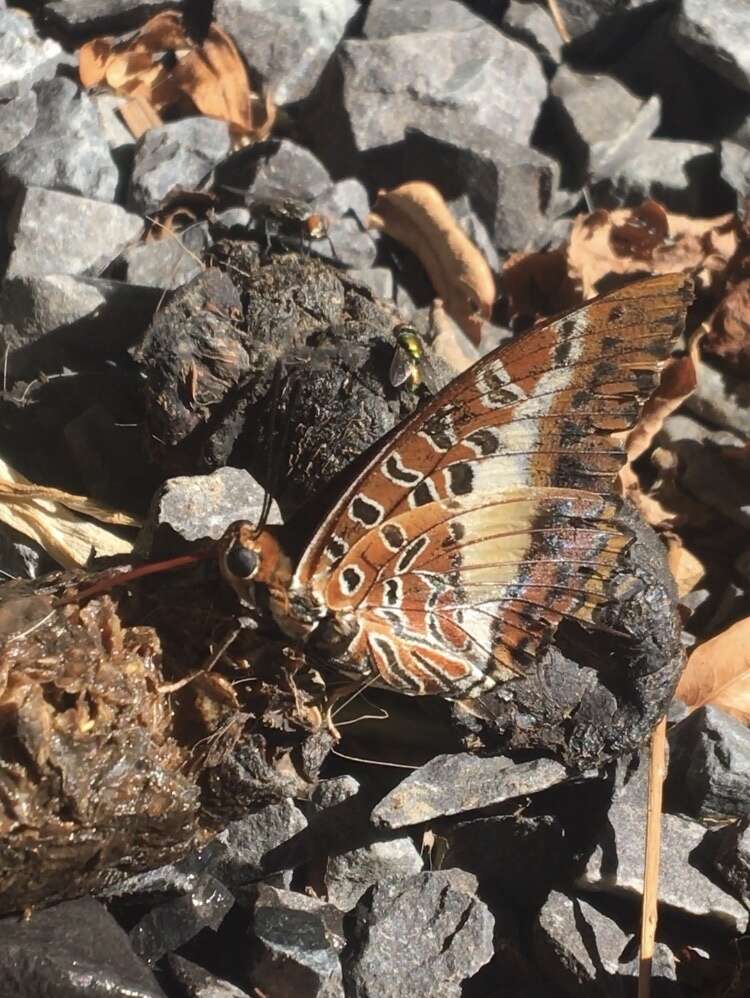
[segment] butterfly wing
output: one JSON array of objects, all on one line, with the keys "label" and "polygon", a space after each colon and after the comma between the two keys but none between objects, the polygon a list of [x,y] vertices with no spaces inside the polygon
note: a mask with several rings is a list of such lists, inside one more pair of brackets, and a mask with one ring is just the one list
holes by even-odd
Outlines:
[{"label": "butterfly wing", "polygon": [[407,421],[346,492],[315,535],[299,565],[292,585],[335,614],[354,615],[357,635],[348,651],[354,659],[371,658],[385,682],[406,692],[466,695],[521,673],[564,616],[594,622],[598,608],[619,597],[613,586],[626,584],[617,569],[631,536],[616,518],[621,504],[611,492],[623,459],[622,445],[610,435],[632,426],[657,382],[659,367],[682,328],[692,285],[684,275],[665,275],[629,285],[527,333],[483,358]]}]

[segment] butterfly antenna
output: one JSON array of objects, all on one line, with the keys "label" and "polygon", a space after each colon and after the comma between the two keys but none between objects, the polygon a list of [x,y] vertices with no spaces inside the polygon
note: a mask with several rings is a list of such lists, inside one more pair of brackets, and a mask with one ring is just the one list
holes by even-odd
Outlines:
[{"label": "butterfly antenna", "polygon": [[268,520],[273,500],[274,456],[274,442],[281,392],[282,367],[281,362],[277,360],[275,364],[269,394],[268,422],[266,428],[266,443],[268,459],[263,501],[259,518],[255,528],[254,534],[256,538],[263,530]]}]

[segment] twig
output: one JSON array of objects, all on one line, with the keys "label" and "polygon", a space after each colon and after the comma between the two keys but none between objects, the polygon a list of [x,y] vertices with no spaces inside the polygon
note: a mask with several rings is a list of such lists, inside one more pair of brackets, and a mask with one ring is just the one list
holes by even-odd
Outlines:
[{"label": "twig", "polygon": [[658,722],[651,735],[650,748],[645,848],[644,855],[644,881],[642,902],[638,998],[649,998],[650,992],[651,971],[657,923],[658,888],[661,841],[661,827],[663,784],[665,766],[666,716]]},{"label": "twig", "polygon": [[571,36],[567,29],[558,4],[557,0],[547,0],[548,9],[557,29],[562,41],[566,44],[571,41]]}]

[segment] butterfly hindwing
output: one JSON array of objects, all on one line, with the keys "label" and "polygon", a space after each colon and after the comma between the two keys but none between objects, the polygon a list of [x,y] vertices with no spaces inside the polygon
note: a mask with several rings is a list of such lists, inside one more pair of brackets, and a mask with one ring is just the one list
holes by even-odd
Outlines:
[{"label": "butterfly hindwing", "polygon": [[312,541],[297,570],[295,584],[311,586],[317,599],[334,612],[356,613],[360,631],[350,653],[371,658],[385,682],[409,692],[470,693],[521,672],[564,615],[591,622],[599,606],[613,598],[609,586],[630,536],[617,522],[618,501],[611,495],[615,478],[623,462],[622,447],[610,434],[634,425],[643,402],[656,386],[659,367],[682,328],[691,285],[687,277],[668,275],[630,285],[532,331],[488,355],[454,381],[404,425],[340,500]]}]

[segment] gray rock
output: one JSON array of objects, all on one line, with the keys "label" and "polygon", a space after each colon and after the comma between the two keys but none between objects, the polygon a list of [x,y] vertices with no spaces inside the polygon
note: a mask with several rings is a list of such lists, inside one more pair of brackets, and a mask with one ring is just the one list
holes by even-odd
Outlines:
[{"label": "gray rock", "polygon": [[[163,543],[173,546],[175,533],[187,543],[209,539],[218,540],[233,521],[243,518],[257,523],[266,492],[246,470],[227,466],[208,475],[175,477],[166,481],[154,498],[145,524],[137,541],[137,550],[145,558]],[[280,523],[282,518],[274,500],[269,518],[269,523]]]},{"label": "gray rock", "polygon": [[102,133],[110,148],[115,152],[124,148],[132,149],[135,145],[135,139],[125,124],[120,114],[121,110],[127,102],[127,99],[108,93],[92,94],[91,99],[98,113]]},{"label": "gray rock", "polygon": [[127,278],[129,283],[148,287],[173,290],[185,284],[205,268],[201,258],[211,244],[208,222],[202,222],[176,234],[166,234],[160,239],[131,246],[122,254],[127,270]]},{"label": "gray rock", "polygon": [[252,214],[246,207],[232,207],[216,213],[210,221],[212,238],[218,239],[226,237],[239,238],[246,236],[252,224]]},{"label": "gray rock", "polygon": [[345,775],[320,781],[311,793],[309,815],[311,833],[316,842],[316,849],[321,855],[332,854],[360,844],[373,833],[369,818],[373,805],[377,799],[369,789],[363,786],[352,776]]},{"label": "gray rock", "polygon": [[484,22],[463,3],[458,0],[412,0],[408,3],[395,4],[390,0],[372,0],[368,8],[362,31],[363,37],[371,39],[381,39],[397,35],[416,32],[439,31],[455,31],[468,30],[479,26]]},{"label": "gray rock", "polygon": [[145,214],[157,208],[173,190],[195,188],[231,150],[231,134],[227,122],[203,117],[190,117],[159,126],[146,132],[136,144],[129,194],[129,205],[132,210]]},{"label": "gray rock", "polygon": [[489,239],[497,252],[503,254],[527,248],[540,238],[549,237],[550,207],[556,192],[559,176],[559,165],[546,155],[510,140],[499,138],[492,130],[469,121],[461,121],[453,135],[438,121],[428,128],[422,125],[409,129],[406,147],[408,159],[415,167],[420,178],[431,181],[453,202],[457,181],[461,185],[470,207],[486,230]]},{"label": "gray rock", "polygon": [[613,166],[603,187],[615,197],[617,203],[637,204],[648,198],[658,199],[669,211],[700,216],[712,215],[725,206],[716,204],[719,181],[719,159],[713,146],[702,143],[684,142],[665,139],[647,139],[633,155],[625,161]]},{"label": "gray rock", "polygon": [[629,0],[626,6],[619,0],[557,0],[562,19],[569,34],[575,40],[586,39],[588,51],[591,51],[594,42],[598,40],[603,43],[611,39],[613,35],[629,21],[638,9],[656,5],[653,0]]},{"label": "gray rock", "polygon": [[673,29],[675,39],[687,52],[741,89],[750,91],[750,10],[745,4],[738,4],[731,1],[707,4],[702,0],[683,0],[674,22]]},{"label": "gray rock", "polygon": [[[622,955],[632,938],[611,918],[601,912],[586,900],[568,897],[557,891],[552,891],[536,919],[533,932],[534,951],[540,967],[561,991],[576,998],[607,998],[614,994],[620,994],[627,978],[634,982],[638,974],[638,960],[624,961]],[[676,985],[676,963],[673,952],[662,943],[657,943],[652,968],[652,988],[655,995],[674,993],[663,989],[664,984]]]},{"label": "gray rock", "polygon": [[148,19],[165,9],[180,9],[183,5],[183,0],[54,0],[46,4],[45,14],[50,20],[70,32],[92,34],[107,32],[123,31],[141,26]]},{"label": "gray rock", "polygon": [[734,463],[724,455],[722,448],[741,448],[745,443],[739,435],[723,430],[712,430],[688,415],[678,414],[667,420],[658,437],[659,444],[666,443],[670,450],[681,458],[678,468],[678,480],[681,487],[690,495],[744,528],[750,526],[750,496],[745,479]]},{"label": "gray rock", "polygon": [[200,966],[176,954],[170,954],[168,958],[168,964],[172,976],[181,989],[181,994],[186,998],[248,998],[247,992],[225,980],[215,976]]},{"label": "gray rock", "polygon": [[408,776],[373,808],[372,819],[376,825],[395,828],[421,823],[437,817],[477,809],[518,797],[535,793],[564,781],[567,777],[567,770],[560,763],[544,758],[516,764],[504,756],[480,757],[470,753],[437,756]]},{"label": "gray rock", "polygon": [[198,858],[201,853],[192,853],[176,863],[141,872],[116,882],[99,892],[102,897],[136,902],[150,907],[176,898],[191,895],[198,888],[205,871],[206,862]]},{"label": "gray rock", "polygon": [[159,905],[143,916],[130,932],[130,938],[134,951],[148,964],[153,964],[166,954],[181,947],[206,928],[218,930],[224,918],[233,905],[234,899],[229,890],[211,875],[203,874],[196,883],[192,892]]},{"label": "gray rock", "polygon": [[[377,254],[377,244],[371,233],[364,229],[364,222],[369,210],[369,201],[366,190],[360,182],[353,178],[340,181],[312,200],[310,207],[327,218],[329,238],[336,255],[348,268],[368,269],[374,264]],[[312,244],[317,248],[322,241]]]},{"label": "gray rock", "polygon": [[7,358],[7,373],[9,378],[31,377],[40,371],[58,369],[71,359],[71,349],[80,356],[110,359],[116,354],[137,342],[147,327],[158,304],[158,291],[100,278],[79,277],[66,274],[7,277],[0,288],[0,355]]},{"label": "gray rock", "polygon": [[578,73],[566,66],[560,66],[550,86],[550,94],[567,138],[575,179],[582,183],[589,177],[606,177],[634,156],[658,127],[661,109],[659,98],[655,96],[644,102],[611,77]]},{"label": "gray rock", "polygon": [[710,818],[745,817],[750,815],[750,730],[742,723],[716,707],[707,706],[697,710],[669,732],[670,761],[667,785],[671,799],[678,809],[698,818]]},{"label": "gray rock", "polygon": [[[662,842],[659,899],[662,904],[683,913],[697,917],[736,934],[745,932],[749,913],[737,902],[693,865],[693,853],[704,839],[705,829],[698,823],[674,814],[664,814],[662,824]],[[615,895],[640,898],[642,892],[643,864],[643,842],[647,785],[646,765],[642,763],[637,771],[615,794],[605,823],[598,834],[597,841],[577,882],[582,887]]]},{"label": "gray rock", "polygon": [[262,993],[317,998],[344,998],[341,964],[336,949],[329,943],[322,918],[318,913],[292,908],[259,906],[255,909],[251,932],[249,975],[254,986]]},{"label": "gray rock", "polygon": [[[463,32],[438,31],[397,35],[385,39],[344,41],[326,72],[306,122],[312,145],[339,176],[355,172],[360,154],[400,142],[412,126],[430,134],[442,134],[460,145],[466,125],[484,127],[497,140],[527,144],[548,89],[537,57],[524,46],[500,33],[489,23]],[[418,74],[404,73],[404,66],[419,66]]]},{"label": "gray rock", "polygon": [[750,381],[746,378],[735,377],[723,368],[712,365],[704,360],[697,367],[697,389],[686,401],[685,407],[704,421],[744,437],[750,437]]},{"label": "gray rock", "polygon": [[738,209],[740,209],[745,200],[750,194],[750,150],[744,146],[732,141],[723,141],[721,145],[721,178],[736,192]]},{"label": "gray rock", "polygon": [[51,908],[35,910],[33,918],[26,920],[13,915],[2,920],[0,931],[0,987],[5,994],[45,995],[75,998],[87,994],[93,998],[103,998],[108,995],[126,995],[130,998],[165,998],[164,993],[149,970],[132,950],[127,936],[103,905],[92,898],[64,902]]},{"label": "gray rock", "polygon": [[311,202],[330,192],[333,183],[329,173],[317,157],[307,149],[297,143],[285,139],[271,141],[252,148],[246,160],[239,157],[233,158],[232,165],[234,171],[241,170],[245,176],[253,177],[248,183],[239,185],[247,190],[248,201],[254,198],[272,198],[284,195],[306,202]]},{"label": "gray rock", "polygon": [[423,867],[422,857],[410,837],[405,837],[384,840],[376,840],[357,848],[337,853],[328,857],[324,879],[328,900],[342,910],[351,910],[369,887],[387,877],[406,876],[420,872]]},{"label": "gray rock", "polygon": [[726,883],[732,894],[742,901],[746,907],[750,907],[750,824],[746,818],[741,822],[726,826],[715,833],[714,852],[711,860],[713,868],[717,870],[722,880]]},{"label": "gray rock", "polygon": [[277,804],[271,804],[246,817],[228,824],[210,845],[210,868],[213,875],[235,892],[272,873],[291,870],[293,865],[307,857],[302,851],[292,856],[288,843],[307,828],[307,821],[299,809],[289,799]]},{"label": "gray rock", "polygon": [[8,235],[13,248],[5,276],[57,274],[98,274],[129,244],[138,239],[144,228],[143,220],[118,206],[61,192],[32,187],[18,194],[7,223]]},{"label": "gray rock", "polygon": [[[58,78],[36,84],[37,114],[33,129],[0,162],[0,180],[7,191],[19,187],[42,187],[105,201],[114,200],[118,182],[118,172],[101,129],[99,116],[91,100],[70,79]],[[54,149],[54,154],[46,155],[42,152],[45,148]]]},{"label": "gray rock", "polygon": [[353,934],[344,969],[348,997],[353,998],[413,998],[417,995],[459,998],[463,981],[473,976],[493,955],[493,917],[483,902],[476,897],[477,879],[462,870],[422,872],[408,878],[389,878],[374,886],[355,909]]},{"label": "gray rock", "polygon": [[376,297],[386,300],[392,300],[394,296],[394,282],[393,271],[385,267],[355,268],[348,270],[348,276],[368,287]]},{"label": "gray rock", "polygon": [[250,66],[262,74],[276,103],[283,104],[301,100],[309,95],[316,81],[344,34],[348,23],[360,9],[356,0],[277,0],[272,5],[263,0],[217,0],[214,7],[214,20],[231,35]]},{"label": "gray rock", "polygon": [[36,33],[33,20],[20,11],[0,8],[0,100],[9,100],[27,92],[36,80],[52,77],[55,71],[58,59],[63,54],[59,44],[51,39],[42,39]]},{"label": "gray rock", "polygon": [[539,4],[526,2],[526,0],[511,0],[503,17],[502,28],[508,34],[532,48],[549,67],[561,62],[562,41],[560,34],[547,10]]},{"label": "gray rock", "polygon": [[527,907],[541,906],[553,883],[566,879],[566,867],[572,868],[573,860],[566,849],[564,828],[558,819],[551,815],[532,816],[500,815],[460,822],[441,830],[440,834],[447,842],[440,866],[444,869],[456,867],[476,876],[484,891]]},{"label": "gray rock", "polygon": [[37,118],[37,96],[33,89],[11,100],[0,105],[0,157],[14,149],[32,130]]},{"label": "gray rock", "polygon": [[343,951],[347,941],[343,929],[344,915],[340,909],[310,894],[287,890],[263,883],[256,888],[254,907],[274,908],[301,911],[318,915],[322,921],[328,944],[339,953]]}]

